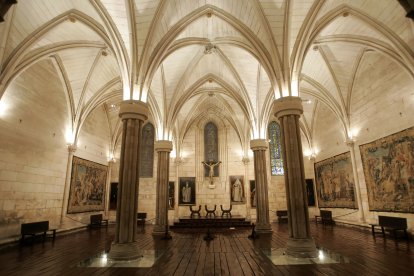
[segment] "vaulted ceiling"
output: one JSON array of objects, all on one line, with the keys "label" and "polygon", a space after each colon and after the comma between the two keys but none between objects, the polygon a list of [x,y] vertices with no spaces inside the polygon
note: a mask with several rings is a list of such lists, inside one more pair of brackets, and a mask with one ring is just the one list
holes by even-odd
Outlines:
[{"label": "vaulted ceiling", "polygon": [[131,98],[148,102],[151,113],[150,117],[156,127],[158,139],[182,140],[185,133],[202,114],[218,116],[234,128],[244,145],[251,138],[265,138],[267,124],[272,117],[272,100],[288,95],[303,97],[305,113],[300,122],[304,135],[311,145],[319,109],[329,109],[341,123],[345,136],[350,130],[353,88],[364,65],[380,58],[390,59],[414,78],[414,27],[397,1],[355,0],[122,0],[21,0],[8,12],[5,22],[0,25],[1,45],[0,49],[1,75],[0,98],[6,91],[12,81],[24,71],[45,60],[53,64],[60,77],[67,101],[68,126],[77,138],[87,116],[97,108],[104,108],[110,128],[112,148],[117,146],[120,128],[117,109],[121,100]]}]

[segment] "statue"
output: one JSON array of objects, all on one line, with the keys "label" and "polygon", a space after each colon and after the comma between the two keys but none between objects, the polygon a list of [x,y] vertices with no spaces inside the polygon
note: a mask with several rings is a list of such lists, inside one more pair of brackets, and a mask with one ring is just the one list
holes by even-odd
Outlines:
[{"label": "statue", "polygon": [[191,201],[191,186],[190,188],[188,182],[186,182],[186,186],[183,187],[181,193],[182,191],[182,199],[183,203],[190,203]]},{"label": "statue", "polygon": [[203,161],[202,163],[206,166],[209,167],[209,174],[210,186],[214,186],[213,182],[214,172],[214,168],[220,164],[221,162],[222,161],[215,162],[211,161],[208,163]]},{"label": "statue", "polygon": [[232,187],[232,201],[237,202],[242,202],[243,200],[243,190],[242,185],[239,179],[237,178],[235,182]]}]

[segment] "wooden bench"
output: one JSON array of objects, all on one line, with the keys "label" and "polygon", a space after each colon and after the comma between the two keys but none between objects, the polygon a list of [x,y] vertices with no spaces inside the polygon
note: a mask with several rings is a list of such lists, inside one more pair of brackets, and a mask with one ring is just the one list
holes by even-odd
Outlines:
[{"label": "wooden bench", "polygon": [[320,210],[320,215],[316,215],[315,218],[315,222],[317,225],[319,219],[323,225],[327,225],[328,224],[332,225],[336,223],[335,222],[332,217],[332,211],[326,210]]},{"label": "wooden bench", "polygon": [[95,227],[108,226],[108,219],[103,219],[103,215],[101,214],[93,214],[95,215],[90,215],[90,222],[89,226],[90,228]]},{"label": "wooden bench", "polygon": [[375,231],[377,230],[376,229],[380,228],[383,236],[385,239],[385,231],[389,231],[395,237],[393,238],[397,238],[397,232],[399,231],[403,231],[404,235],[404,236],[407,240],[409,239],[407,231],[407,220],[408,219],[404,218],[385,216],[378,216],[378,224],[370,224],[371,226],[372,234],[375,238],[375,234],[380,232]]},{"label": "wooden bench", "polygon": [[21,241],[23,244],[26,235],[27,236],[32,236],[32,241],[33,241],[36,235],[42,235],[43,237],[43,243],[49,231],[53,239],[54,242],[56,234],[56,229],[49,229],[49,221],[39,221],[41,222],[22,223],[21,226]]},{"label": "wooden bench", "polygon": [[288,220],[288,211],[286,210],[277,210],[276,213],[277,218],[278,216],[278,221],[279,223],[283,222],[287,222]]}]

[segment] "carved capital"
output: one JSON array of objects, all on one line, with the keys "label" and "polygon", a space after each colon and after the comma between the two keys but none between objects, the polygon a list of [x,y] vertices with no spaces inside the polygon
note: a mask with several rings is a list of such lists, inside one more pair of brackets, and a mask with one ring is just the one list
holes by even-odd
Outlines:
[{"label": "carved capital", "polygon": [[348,145],[346,146],[353,147],[355,144],[355,140],[351,138],[346,138],[348,139],[344,142]]},{"label": "carved capital", "polygon": [[253,151],[260,150],[266,150],[268,147],[268,141],[265,139],[255,139],[250,141],[250,147]]},{"label": "carved capital", "polygon": [[170,152],[172,151],[173,147],[172,141],[164,140],[157,140],[159,141],[155,141],[154,145],[155,151],[159,151]]},{"label": "carved capital", "polygon": [[149,111],[148,106],[147,104],[141,101],[132,100],[129,100],[121,102],[120,107],[119,116],[120,116],[122,120],[127,119],[137,119],[143,121],[147,120]]},{"label": "carved capital", "polygon": [[279,99],[274,101],[274,105],[273,108],[275,116],[278,118],[289,115],[296,115],[300,116],[303,112],[303,109],[302,102],[301,98],[297,97],[288,96],[288,97],[279,98]]},{"label": "carved capital", "polygon": [[77,145],[75,144],[68,144],[67,147],[69,153],[74,153],[77,149]]}]

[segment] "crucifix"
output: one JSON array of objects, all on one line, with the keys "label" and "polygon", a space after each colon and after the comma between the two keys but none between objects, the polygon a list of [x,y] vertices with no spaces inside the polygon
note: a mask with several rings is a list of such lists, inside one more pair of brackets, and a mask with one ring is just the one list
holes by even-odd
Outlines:
[{"label": "crucifix", "polygon": [[210,188],[214,188],[213,178],[214,176],[214,168],[220,164],[222,162],[220,161],[216,162],[212,161],[208,162],[209,163],[203,161],[202,163],[209,168],[209,178],[210,184],[209,186]]}]

